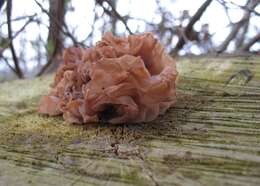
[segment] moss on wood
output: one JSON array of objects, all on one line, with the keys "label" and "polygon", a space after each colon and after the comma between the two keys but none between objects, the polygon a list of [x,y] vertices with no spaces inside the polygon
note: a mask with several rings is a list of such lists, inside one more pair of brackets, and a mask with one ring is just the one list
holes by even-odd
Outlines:
[{"label": "moss on wood", "polygon": [[260,58],[255,56],[245,57],[226,57],[180,58],[177,65],[181,75],[178,80],[178,100],[177,105],[155,121],[141,124],[112,126],[106,124],[82,125],[72,125],[67,123],[60,117],[47,117],[38,115],[36,111],[37,103],[40,96],[47,93],[53,77],[49,76],[28,80],[7,82],[0,85],[0,185],[115,185],[260,185],[260,179]]}]

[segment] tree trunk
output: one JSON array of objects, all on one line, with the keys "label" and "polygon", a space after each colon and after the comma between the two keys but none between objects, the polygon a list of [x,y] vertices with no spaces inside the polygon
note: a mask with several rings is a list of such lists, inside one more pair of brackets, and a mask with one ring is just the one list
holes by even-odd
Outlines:
[{"label": "tree trunk", "polygon": [[63,28],[64,23],[65,9],[65,0],[49,0],[49,5],[50,3],[49,10],[49,30],[47,48],[48,62],[50,63],[46,65],[46,67],[41,71],[45,71],[45,73],[47,73],[55,71],[61,62],[62,58],[63,44],[63,37],[62,33],[61,28]]}]

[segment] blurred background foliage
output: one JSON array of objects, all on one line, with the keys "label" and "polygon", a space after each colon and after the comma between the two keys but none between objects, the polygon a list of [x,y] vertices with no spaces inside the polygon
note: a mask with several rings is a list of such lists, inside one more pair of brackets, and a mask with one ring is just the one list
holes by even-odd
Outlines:
[{"label": "blurred background foliage", "polygon": [[168,52],[174,57],[180,55],[216,55],[227,53],[238,55],[251,54],[259,55],[260,45],[260,23],[259,0],[160,0],[53,0],[0,0],[0,82],[12,79],[39,76],[43,74],[53,72],[59,65],[62,61],[62,52],[64,48],[73,46],[80,47],[91,47],[102,37],[103,33],[109,31],[116,35],[125,36],[129,34],[136,34],[146,32],[153,32],[156,36],[163,44]]}]

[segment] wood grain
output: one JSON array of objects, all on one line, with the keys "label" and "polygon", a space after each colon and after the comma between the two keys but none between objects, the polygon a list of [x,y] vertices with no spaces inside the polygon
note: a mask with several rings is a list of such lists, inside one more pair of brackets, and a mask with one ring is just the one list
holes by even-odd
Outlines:
[{"label": "wood grain", "polygon": [[117,126],[101,125],[71,125],[65,122],[59,117],[47,117],[41,116],[36,113],[37,102],[40,96],[47,93],[48,87],[52,80],[52,76],[28,80],[22,80],[0,84],[0,185],[20,185],[50,185],[55,186],[66,185],[70,186],[91,185],[219,185],[260,185],[260,57],[248,56],[244,57],[222,57],[184,58],[178,59],[178,68],[180,75],[178,82],[178,104],[154,122],[133,125],[125,124]]}]

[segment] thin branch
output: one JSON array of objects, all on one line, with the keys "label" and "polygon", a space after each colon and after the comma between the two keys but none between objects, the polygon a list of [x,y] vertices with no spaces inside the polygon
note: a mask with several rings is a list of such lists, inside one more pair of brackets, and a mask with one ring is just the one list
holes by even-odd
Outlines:
[{"label": "thin branch", "polygon": [[225,12],[230,24],[233,24],[231,19],[229,15],[229,11],[230,7],[228,7],[226,2],[223,0],[216,0],[217,2],[221,4],[224,8]]},{"label": "thin branch", "polygon": [[14,67],[9,64],[11,63],[9,63],[7,58],[3,56],[1,56],[1,57],[9,68],[16,74],[16,71]]},{"label": "thin branch", "polygon": [[252,46],[256,43],[260,41],[260,33],[257,34],[252,38],[243,46],[239,49],[241,50],[239,51],[248,52]]},{"label": "thin branch", "polygon": [[[224,41],[219,47],[217,50],[218,53],[221,53],[225,51],[230,43],[236,36],[240,28],[250,19],[251,11],[249,11],[246,8],[244,14],[242,18],[238,23],[234,24],[234,25],[231,31],[227,37]],[[250,10],[254,9],[258,4],[259,2],[259,0],[248,0],[246,5],[248,8]]]},{"label": "thin branch", "polygon": [[[49,16],[49,18],[53,19],[63,34],[69,37],[72,41],[75,46],[84,46],[84,44],[77,41],[75,37],[70,33],[68,28],[66,24],[63,22],[61,26],[60,24],[55,17],[52,16],[48,11],[49,10],[47,10],[36,0],[34,0],[35,2],[40,8],[43,12]],[[65,30],[63,28],[64,26]]]},{"label": "thin branch", "polygon": [[9,47],[12,41],[25,29],[27,25],[33,21],[34,21],[33,17],[29,17],[29,21],[28,19],[25,24],[13,35],[12,36],[11,40],[10,37],[8,40],[0,50],[0,56],[1,58],[4,51],[5,50]]},{"label": "thin branch", "polygon": [[47,69],[52,63],[54,58],[55,58],[55,53],[52,53],[52,54],[49,58],[47,62],[40,70],[36,75],[36,76],[40,76],[44,74],[44,73]]},{"label": "thin branch", "polygon": [[[33,18],[38,15],[36,13],[32,15],[29,15],[18,17],[14,19],[11,20],[11,22],[20,21],[28,18],[31,19],[29,18]],[[2,23],[1,22],[0,27],[1,27],[6,24],[7,24],[7,21]]]},{"label": "thin branch", "polygon": [[[106,14],[112,17],[115,16],[125,25],[126,29],[129,33],[129,34],[133,34],[133,33],[129,27],[128,28],[127,22],[117,11],[113,5],[109,0],[96,0],[96,1],[103,9]],[[111,7],[111,11],[110,11],[103,6],[103,2],[109,3],[107,4]]]},{"label": "thin branch", "polygon": [[95,24],[98,18],[98,15],[96,13],[97,4],[95,2],[95,5],[93,9],[94,16],[93,21],[91,27],[91,31],[86,38],[81,41],[83,43],[84,43],[91,38],[92,38],[91,43],[93,43],[93,35]]},{"label": "thin branch", "polygon": [[[260,16],[260,13],[256,11],[255,10],[254,8],[250,8],[247,6],[242,6],[235,3],[231,1],[222,0],[225,4],[229,3],[241,9],[243,9],[255,14],[255,15]],[[258,2],[259,4],[259,0],[257,0]]]},{"label": "thin branch", "polygon": [[190,20],[187,26],[184,30],[184,36],[180,37],[178,42],[175,48],[170,52],[172,55],[176,55],[180,49],[182,49],[185,43],[186,43],[185,41],[185,37],[188,38],[189,38],[189,36],[193,29],[193,25],[199,20],[209,5],[211,4],[212,0],[207,0],[206,2],[202,4],[202,5],[193,16]]},{"label": "thin branch", "polygon": [[11,39],[14,40],[14,38],[15,38],[25,29],[27,25],[34,21],[33,17],[29,17],[29,21],[28,19],[25,24],[13,35]]},{"label": "thin branch", "polygon": [[8,0],[7,3],[7,19],[8,33],[8,37],[10,41],[10,47],[14,63],[15,67],[16,74],[19,78],[23,78],[24,76],[22,71],[19,65],[19,61],[17,57],[16,52],[14,47],[12,38],[13,38],[12,34],[11,19],[12,4],[12,0]]}]

